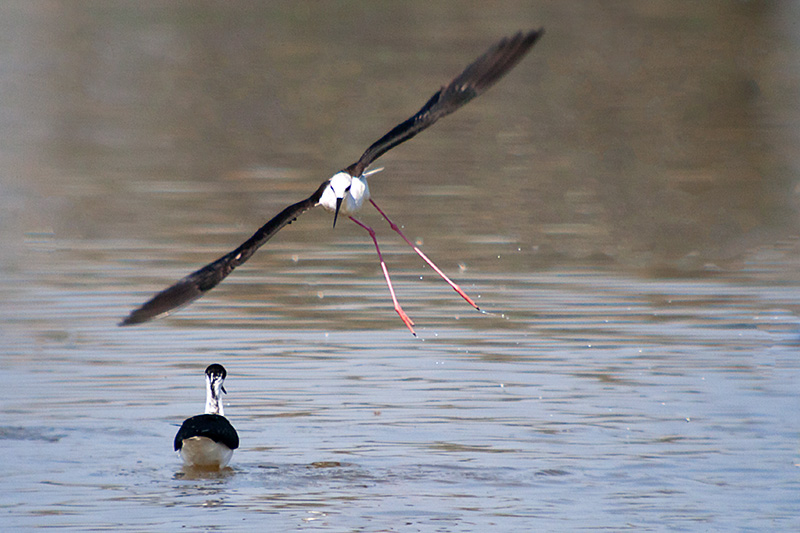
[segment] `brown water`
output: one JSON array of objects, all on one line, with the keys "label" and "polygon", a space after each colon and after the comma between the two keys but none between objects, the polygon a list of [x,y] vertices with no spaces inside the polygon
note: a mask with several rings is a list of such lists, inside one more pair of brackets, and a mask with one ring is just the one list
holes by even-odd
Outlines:
[{"label": "brown water", "polygon": [[[3,404],[0,432],[6,461],[0,487],[3,527],[102,530],[528,531],[591,528],[654,530],[795,530],[800,528],[800,411],[797,401],[800,277],[797,177],[800,117],[798,8],[791,2],[532,3],[454,3],[5,2],[0,5],[0,316]],[[302,216],[207,297],[165,320],[130,329],[115,324],[155,291],[233,248],[280,209],[309,195],[324,178],[355,160],[366,146],[417,109],[437,88],[500,36],[543,24],[548,32],[526,60],[486,95],[379,160],[386,170],[370,180],[374,198],[491,315],[476,313],[442,282],[369,210],[360,217],[376,228],[401,302],[419,329],[413,339],[393,312],[368,235],[345,220],[332,230],[330,215],[320,210]],[[214,361],[228,368],[226,412],[242,438],[229,472],[202,476],[184,473],[170,446],[178,424],[203,408],[203,368]]]}]

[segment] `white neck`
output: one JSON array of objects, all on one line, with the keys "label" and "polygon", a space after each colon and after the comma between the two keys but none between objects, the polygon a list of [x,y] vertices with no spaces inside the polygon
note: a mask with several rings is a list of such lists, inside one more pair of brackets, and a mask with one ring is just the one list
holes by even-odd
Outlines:
[{"label": "white neck", "polygon": [[221,379],[213,379],[207,376],[207,389],[205,413],[208,414],[218,414],[224,417],[224,410],[220,392],[221,384]]}]

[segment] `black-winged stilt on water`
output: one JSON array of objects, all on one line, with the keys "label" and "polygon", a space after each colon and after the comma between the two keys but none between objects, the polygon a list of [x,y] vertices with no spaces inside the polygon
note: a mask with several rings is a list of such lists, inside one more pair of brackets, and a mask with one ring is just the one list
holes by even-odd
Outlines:
[{"label": "black-winged stilt on water", "polygon": [[205,370],[206,380],[206,401],[205,414],[196,415],[185,420],[175,437],[174,444],[174,449],[179,452],[184,464],[189,467],[208,469],[217,469],[225,467],[229,462],[235,449],[239,447],[239,439],[236,431],[229,421],[225,418],[221,394],[226,392],[223,386],[227,373],[224,367],[218,364],[212,364]]},{"label": "black-winged stilt on water", "polygon": [[543,29],[518,33],[498,41],[449,83],[434,94],[417,113],[395,127],[369,147],[357,161],[323,182],[310,197],[287,207],[264,225],[251,237],[236,249],[184,278],[156,295],[125,318],[119,325],[133,325],[166,315],[173,310],[198,298],[217,285],[237,267],[249,259],[253,253],[281,229],[310,208],[321,206],[334,213],[334,227],[339,214],[345,215],[369,233],[375,245],[383,273],[396,311],[410,331],[416,336],[412,321],[399,305],[374,232],[370,227],[352,216],[368,201],[373,205],[396,233],[441,277],[474,308],[480,310],[473,300],[456,284],[452,281],[416,246],[407,238],[370,197],[367,178],[382,169],[367,170],[368,166],[389,150],[413,137],[441,118],[453,112],[489,88],[518,63],[542,35]]}]

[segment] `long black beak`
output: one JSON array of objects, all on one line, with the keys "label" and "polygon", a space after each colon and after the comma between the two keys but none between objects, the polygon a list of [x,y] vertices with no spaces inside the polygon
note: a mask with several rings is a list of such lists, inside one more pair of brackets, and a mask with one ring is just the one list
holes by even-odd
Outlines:
[{"label": "long black beak", "polygon": [[227,394],[227,392],[224,387],[225,386],[220,385],[222,386],[220,388],[223,393]]},{"label": "long black beak", "polygon": [[337,198],[336,205],[335,213],[333,222],[333,226],[335,229],[336,220],[337,222],[338,215],[343,199],[344,198]]}]

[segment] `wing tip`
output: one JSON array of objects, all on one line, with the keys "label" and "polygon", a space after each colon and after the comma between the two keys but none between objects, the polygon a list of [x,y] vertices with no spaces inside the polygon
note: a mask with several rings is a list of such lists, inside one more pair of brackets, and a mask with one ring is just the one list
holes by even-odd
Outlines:
[{"label": "wing tip", "polygon": [[520,30],[513,36],[509,40],[521,39],[524,41],[530,41],[534,42],[540,38],[545,32],[545,30],[543,26],[536,29],[524,30]]},{"label": "wing tip", "polygon": [[545,31],[543,26],[537,29],[529,31],[525,36],[524,40],[527,45],[531,46],[534,44],[544,35]]},{"label": "wing tip", "polygon": [[497,46],[498,49],[507,48],[516,48],[520,57],[526,54],[531,47],[542,37],[545,32],[544,26],[537,29],[521,30],[512,36],[502,39]]},{"label": "wing tip", "polygon": [[162,318],[202,296],[207,291],[201,289],[193,279],[184,279],[158,293],[145,303],[133,311],[117,325],[122,327],[136,325],[155,319]]},{"label": "wing tip", "polygon": [[126,317],[117,324],[120,327],[125,327],[137,325],[150,321],[154,319],[161,318],[171,313],[167,311],[155,314],[151,313],[145,306],[143,306],[133,311]]},{"label": "wing tip", "polygon": [[544,27],[540,27],[537,29],[533,29],[525,31],[521,30],[516,34],[508,39],[508,41],[516,41],[523,51],[524,50],[523,54],[535,44],[543,35],[545,31]]},{"label": "wing tip", "polygon": [[[160,315],[151,315],[145,312],[145,309],[140,308],[133,311],[126,317],[117,324],[120,327],[125,327],[137,325],[147,322],[156,318],[160,318]],[[162,314],[166,316],[167,312]]]},{"label": "wing tip", "polygon": [[135,325],[141,322],[134,317],[134,313],[131,313],[125,318],[117,323],[117,326],[121,327],[125,327]]}]

